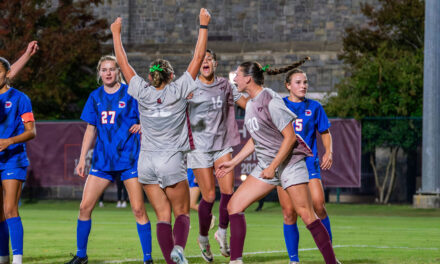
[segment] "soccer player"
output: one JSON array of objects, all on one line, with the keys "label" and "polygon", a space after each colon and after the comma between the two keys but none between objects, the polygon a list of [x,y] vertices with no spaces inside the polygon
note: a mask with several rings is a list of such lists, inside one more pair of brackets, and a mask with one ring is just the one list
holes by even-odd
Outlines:
[{"label": "soccer player", "polygon": [[140,142],[139,134],[140,129],[138,107],[136,100],[127,93],[128,86],[122,83],[122,77],[115,57],[106,55],[100,59],[97,66],[98,78],[104,84],[92,92],[87,101],[82,112],[81,119],[88,123],[83,139],[80,157],[76,171],[81,178],[87,176],[85,169],[85,158],[87,153],[95,144],[92,163],[84,188],[77,224],[77,254],[66,264],[81,264],[88,263],[87,248],[88,239],[91,228],[91,214],[99,198],[106,188],[118,177],[123,181],[128,191],[131,207],[136,220],[138,232],[143,253],[143,264],[153,263],[151,256],[151,225],[145,210],[142,187],[138,181],[137,161],[139,156]]},{"label": "soccer player", "polygon": [[[312,150],[313,156],[305,159],[309,175],[309,181],[308,186],[310,191],[314,209],[317,215],[325,227],[332,240],[332,235],[329,218],[325,209],[325,202],[323,189],[321,181],[320,167],[324,170],[330,169],[332,162],[332,138],[329,131],[330,123],[324,110],[320,103],[305,97],[308,89],[308,81],[306,73],[300,69],[296,68],[286,73],[285,85],[289,92],[289,96],[283,98],[285,105],[298,116],[293,124],[296,134],[300,135]],[[286,191],[279,187],[277,189],[284,216],[284,231],[285,241],[291,263],[299,263],[298,251],[299,235],[297,224],[297,214],[293,205]],[[321,136],[325,151],[321,165],[319,162],[316,139],[316,130]]]},{"label": "soccer player", "polygon": [[[199,228],[198,242],[203,259],[208,262],[213,262],[213,256],[210,247],[208,233],[213,216],[212,209],[215,199],[215,183],[214,170],[221,163],[232,159],[232,147],[240,143],[240,138],[235,118],[234,105],[235,101],[240,107],[245,108],[246,98],[237,92],[235,85],[231,84],[227,78],[218,77],[214,74],[218,63],[214,52],[208,49],[200,69],[200,73],[196,81],[198,87],[193,96],[189,101],[189,117],[195,149],[190,152],[187,157],[188,167],[194,171],[202,196],[201,201],[198,206]],[[234,176],[232,171],[224,177],[218,179],[221,196],[219,210],[219,227],[214,236],[220,246],[220,251],[223,256],[229,257],[229,247],[227,241],[227,229],[229,222],[229,216],[227,212],[227,205],[234,191]]]},{"label": "soccer player", "polygon": [[[207,10],[202,8],[199,15],[200,21],[199,33],[193,58],[184,74],[173,82],[174,73],[173,69],[168,61],[161,59],[156,59],[151,63],[147,82],[136,73],[129,63],[121,41],[122,18],[117,18],[111,26],[113,37],[115,53],[123,74],[129,85],[128,92],[138,101],[141,118],[142,136],[142,145],[138,164],[139,178],[157,216],[157,238],[166,262],[182,264],[188,263],[183,252],[187,241],[190,223],[189,212],[189,190],[184,159],[185,153],[190,150],[189,135],[189,130],[186,113],[188,104],[187,98],[196,88],[195,80],[205,55],[210,16]],[[171,210],[175,216],[174,230],[171,224]]]},{"label": "soccer player", "polygon": [[23,253],[23,225],[18,210],[18,204],[20,197],[23,183],[26,179],[27,169],[29,165],[29,161],[26,154],[26,147],[24,143],[36,137],[35,122],[30,99],[23,93],[10,86],[10,81],[19,72],[38,49],[38,45],[37,41],[32,41],[28,45],[24,54],[20,57],[18,61],[11,66],[5,58],[0,57],[0,174],[1,178],[0,191],[0,203],[2,208],[0,210],[0,264],[9,263],[9,235],[10,237],[14,264],[21,264]]},{"label": "soccer player", "polygon": [[280,184],[287,192],[297,212],[307,226],[324,258],[326,263],[336,264],[336,261],[329,235],[321,222],[315,214],[310,196],[310,192],[307,185],[308,179],[308,173],[304,158],[313,154],[301,138],[295,135],[292,124],[296,117],[285,105],[281,97],[271,89],[261,87],[264,83],[264,73],[273,74],[278,74],[303,64],[304,60],[282,69],[270,70],[255,62],[244,62],[239,66],[234,80],[237,84],[239,92],[246,91],[251,98],[246,105],[245,122],[246,128],[252,137],[238,154],[230,161],[221,164],[217,177],[222,177],[253,152],[256,151],[258,164],[247,179],[242,183],[232,197],[228,205],[228,210],[230,218],[231,234],[231,254],[230,263],[242,263],[242,255],[246,231],[246,225],[244,211],[249,205],[267,194]]}]

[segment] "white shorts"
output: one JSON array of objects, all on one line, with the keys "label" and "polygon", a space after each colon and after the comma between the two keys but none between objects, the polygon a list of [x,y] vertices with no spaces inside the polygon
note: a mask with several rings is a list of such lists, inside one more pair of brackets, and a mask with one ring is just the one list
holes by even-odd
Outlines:
[{"label": "white shorts", "polygon": [[285,189],[293,185],[304,183],[309,183],[309,176],[306,164],[304,159],[292,165],[288,165],[283,167],[282,165],[276,170],[275,175],[273,179],[264,179],[259,176],[264,169],[259,164],[254,168],[250,175],[260,180],[272,185],[281,186]]},{"label": "white shorts", "polygon": [[142,151],[141,149],[138,162],[138,181],[142,184],[159,184],[161,188],[164,188],[170,186],[187,179],[187,176],[185,160],[185,152],[180,151],[176,152],[165,151],[161,152],[153,151]]},{"label": "white shorts", "polygon": [[225,149],[217,151],[205,152],[199,152],[195,150],[192,151],[187,154],[187,162],[188,168],[194,169],[201,168],[209,168],[214,167],[214,162],[223,156],[229,153],[232,153],[233,151],[232,147],[230,147]]}]

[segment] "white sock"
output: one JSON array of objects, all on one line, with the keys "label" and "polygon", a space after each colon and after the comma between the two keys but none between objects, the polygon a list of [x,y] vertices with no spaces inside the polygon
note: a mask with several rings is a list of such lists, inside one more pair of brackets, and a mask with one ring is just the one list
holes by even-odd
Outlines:
[{"label": "white sock", "polygon": [[224,236],[222,237],[226,236],[227,229],[222,229],[224,228],[219,227],[217,233],[218,231],[219,235]]},{"label": "white sock", "polygon": [[199,239],[198,237],[199,242],[204,243],[208,243],[209,242],[209,238],[210,237],[206,236],[199,235]]},{"label": "white sock", "polygon": [[12,264],[22,264],[22,255],[13,255],[13,259]]}]

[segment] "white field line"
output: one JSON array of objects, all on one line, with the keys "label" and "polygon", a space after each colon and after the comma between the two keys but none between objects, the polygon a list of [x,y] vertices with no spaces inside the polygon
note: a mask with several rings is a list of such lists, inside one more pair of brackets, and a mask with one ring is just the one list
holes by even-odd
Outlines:
[{"label": "white field line", "polygon": [[[386,249],[394,249],[417,250],[429,250],[427,251],[436,250],[434,251],[440,250],[440,248],[430,248],[412,247],[408,247],[388,246],[366,245],[335,245],[332,247],[337,248],[363,248]],[[275,250],[273,251],[266,251],[248,252],[244,252],[243,255],[253,255],[266,254],[281,253],[285,253],[287,254],[286,250]],[[115,263],[122,263],[126,262],[143,261],[140,259],[126,259],[122,260],[117,260],[107,261],[101,262],[106,264]],[[317,248],[300,248],[299,251],[307,251],[318,250]],[[192,256],[185,256],[188,258],[198,258],[201,256],[199,255],[196,255]],[[212,254],[217,257],[222,256],[219,254]],[[164,258],[160,258],[158,259],[162,259]]]}]

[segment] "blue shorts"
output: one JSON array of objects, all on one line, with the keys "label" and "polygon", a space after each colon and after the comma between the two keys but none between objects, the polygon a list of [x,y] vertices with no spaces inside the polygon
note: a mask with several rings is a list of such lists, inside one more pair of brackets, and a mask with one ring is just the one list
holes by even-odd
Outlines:
[{"label": "blue shorts", "polygon": [[320,171],[319,158],[315,157],[306,157],[305,159],[307,167],[309,174],[309,179],[321,179]]},{"label": "blue shorts", "polygon": [[195,177],[194,173],[192,169],[187,169],[187,176],[190,189],[191,188],[195,187],[199,187],[199,185],[198,184],[194,182],[195,178]]},{"label": "blue shorts", "polygon": [[26,180],[27,172],[27,167],[19,167],[17,168],[12,168],[8,169],[0,170],[1,180],[15,179],[18,180],[24,181]]},{"label": "blue shorts", "polygon": [[101,178],[106,179],[112,182],[114,182],[116,178],[116,177],[120,177],[121,181],[125,181],[125,180],[133,178],[137,178],[138,176],[137,168],[127,169],[128,170],[112,171],[102,171],[95,169],[92,167],[89,172],[89,175],[92,175]]}]

